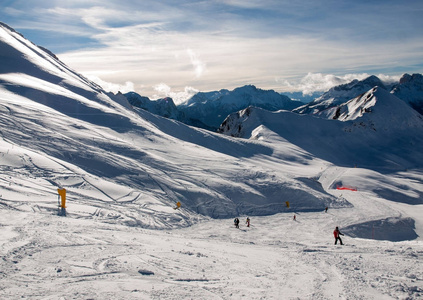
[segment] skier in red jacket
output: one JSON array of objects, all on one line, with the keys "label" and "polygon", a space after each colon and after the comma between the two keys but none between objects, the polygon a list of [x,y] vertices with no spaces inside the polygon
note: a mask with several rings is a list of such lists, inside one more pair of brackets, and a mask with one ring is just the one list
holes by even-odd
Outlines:
[{"label": "skier in red jacket", "polygon": [[333,233],[335,238],[335,245],[336,245],[338,240],[339,240],[341,245],[343,245],[342,240],[341,241],[340,235],[345,235],[343,234],[342,234],[338,228],[339,227],[336,227]]}]

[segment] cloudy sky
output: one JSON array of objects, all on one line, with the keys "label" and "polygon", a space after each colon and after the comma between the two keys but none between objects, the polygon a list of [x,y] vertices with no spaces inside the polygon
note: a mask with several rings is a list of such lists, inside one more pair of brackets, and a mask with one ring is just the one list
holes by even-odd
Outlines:
[{"label": "cloudy sky", "polygon": [[1,0],[0,20],[14,28],[34,43],[45,47],[57,54],[60,59],[77,71],[98,82],[105,88],[115,92],[133,90],[150,98],[171,96],[179,100],[196,91],[212,91],[224,88],[230,89],[252,83],[260,88],[280,91],[304,91],[325,90],[332,85],[373,74],[388,79],[397,78],[404,73],[423,73],[423,1],[419,0],[255,0],[211,0],[207,1],[175,0],[163,1],[153,0],[85,1],[79,0],[66,1],[60,0]]}]

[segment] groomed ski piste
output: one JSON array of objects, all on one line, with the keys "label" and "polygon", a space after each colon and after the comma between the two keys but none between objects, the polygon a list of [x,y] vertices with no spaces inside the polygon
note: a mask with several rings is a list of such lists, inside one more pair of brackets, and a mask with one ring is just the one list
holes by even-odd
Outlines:
[{"label": "groomed ski piste", "polygon": [[[152,230],[101,221],[95,213],[91,217],[79,218],[73,214],[70,203],[67,217],[59,217],[48,211],[25,212],[9,209],[1,209],[2,230],[1,245],[2,265],[1,298],[6,299],[28,298],[33,299],[289,299],[419,299],[422,295],[422,274],[421,261],[423,252],[421,238],[416,239],[410,225],[399,218],[406,216],[419,217],[423,212],[404,204],[395,204],[363,192],[332,192],[336,195],[347,198],[355,207],[316,212],[296,213],[296,221],[292,220],[294,213],[282,213],[271,216],[251,217],[251,227],[245,227],[245,218],[241,217],[241,226],[236,230],[231,219],[205,220],[186,228],[167,230]],[[345,245],[333,245],[332,231],[337,224],[345,234],[342,238]],[[413,238],[413,240],[397,242],[375,239],[395,237],[398,230],[402,238]],[[359,230],[351,230],[368,238],[355,238],[347,229],[349,224],[358,224]],[[383,218],[382,222],[372,222]],[[422,228],[418,222],[416,228]]]},{"label": "groomed ski piste", "polygon": [[[375,101],[371,115],[345,121],[325,120],[284,111],[274,113],[252,109],[241,128],[245,136],[237,138],[198,129],[139,110],[134,110],[121,98],[108,94],[3,24],[0,28],[1,53],[0,92],[0,299],[421,299],[423,295],[423,213],[422,126],[416,114],[377,88],[369,92]],[[67,189],[66,216],[58,216],[58,187]],[[344,245],[334,245],[333,229],[340,228]],[[383,118],[391,105],[396,105],[397,118]],[[356,191],[338,190],[337,186],[355,187]],[[240,229],[233,225],[233,217],[240,217]],[[252,220],[249,228],[245,223],[247,216]],[[174,209],[178,200],[182,207]]]}]

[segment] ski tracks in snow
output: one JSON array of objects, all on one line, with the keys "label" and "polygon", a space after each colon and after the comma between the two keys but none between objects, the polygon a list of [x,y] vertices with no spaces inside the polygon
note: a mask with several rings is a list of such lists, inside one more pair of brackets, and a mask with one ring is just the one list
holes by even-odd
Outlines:
[{"label": "ski tracks in snow", "polygon": [[[36,299],[168,299],[372,299],[420,299],[423,295],[423,273],[420,267],[423,261],[423,247],[418,241],[397,243],[359,239],[344,238],[345,246],[333,245],[332,226],[344,213],[342,209],[325,213],[301,213],[294,222],[290,213],[264,217],[251,217],[251,227],[246,227],[241,218],[241,229],[234,228],[231,220],[214,220],[200,223],[188,228],[168,231],[101,223],[93,220],[65,218],[29,212],[15,212],[2,232],[8,235],[8,239],[0,240],[1,260],[0,298],[9,299],[27,298]],[[7,211],[1,211],[1,217],[5,217]]]}]

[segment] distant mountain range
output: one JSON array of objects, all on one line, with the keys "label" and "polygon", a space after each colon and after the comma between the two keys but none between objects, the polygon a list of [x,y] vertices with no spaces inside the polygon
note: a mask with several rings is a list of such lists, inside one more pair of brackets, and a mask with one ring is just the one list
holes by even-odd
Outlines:
[{"label": "distant mountain range", "polygon": [[247,107],[252,106],[259,107],[270,111],[285,110],[291,110],[304,104],[298,101],[292,101],[291,99],[272,90],[263,90],[251,85],[247,85],[230,91],[225,89],[219,91],[209,92],[199,92],[186,101],[176,106],[171,98],[166,98],[153,101],[147,98],[133,92],[125,94],[129,102],[133,106],[147,110],[153,113],[180,121],[186,124],[215,131],[229,114]]},{"label": "distant mountain range", "polygon": [[358,165],[371,168],[377,166],[383,166],[387,168],[395,168],[400,165],[407,167],[421,164],[423,160],[423,116],[393,94],[380,87],[374,87],[361,95],[346,102],[325,110],[325,118],[318,118],[287,111],[270,112],[259,108],[250,107],[230,115],[223,123],[218,131],[223,134],[246,139],[260,140],[272,142],[281,138],[317,156],[338,165],[346,164],[350,166]]},{"label": "distant mountain range", "polygon": [[304,103],[308,103],[319,97],[324,93],[319,91],[317,92],[313,92],[309,94],[305,94],[301,91],[298,92],[281,92],[281,94],[286,96],[295,101],[298,101]]},{"label": "distant mountain range", "polygon": [[410,75],[405,73],[400,80],[398,84],[394,85],[391,90],[391,93],[401,99],[407,103],[417,111],[421,114],[423,114],[423,78],[422,74],[416,74]]},{"label": "distant mountain range", "polygon": [[333,117],[333,108],[345,103],[354,98],[358,97],[372,88],[377,86],[391,92],[391,93],[407,103],[409,105],[421,114],[423,114],[423,76],[420,74],[404,74],[398,83],[387,85],[382,82],[379,78],[373,75],[363,80],[354,80],[350,83],[337,86],[332,88],[321,96],[309,103],[295,109],[292,111],[302,114],[311,114],[323,117]]},{"label": "distant mountain range", "polygon": [[[263,90],[250,85],[234,89],[233,91],[223,90],[212,92],[199,92],[183,103],[176,106],[171,98],[166,98],[153,101],[134,92],[125,94],[130,104],[137,108],[144,109],[158,115],[177,120],[189,125],[206,129],[216,131],[227,116],[250,106],[256,107],[271,111],[286,110],[302,114],[310,114],[321,117],[328,118],[335,117],[338,106],[343,104],[354,98],[358,97],[374,87],[377,86],[390,92],[405,102],[421,114],[423,114],[423,76],[419,74],[404,74],[399,82],[392,84],[383,83],[379,78],[373,75],[363,80],[354,80],[347,84],[343,84],[332,88],[307,104],[293,100],[272,90]],[[290,93],[297,98],[298,94]]]}]

